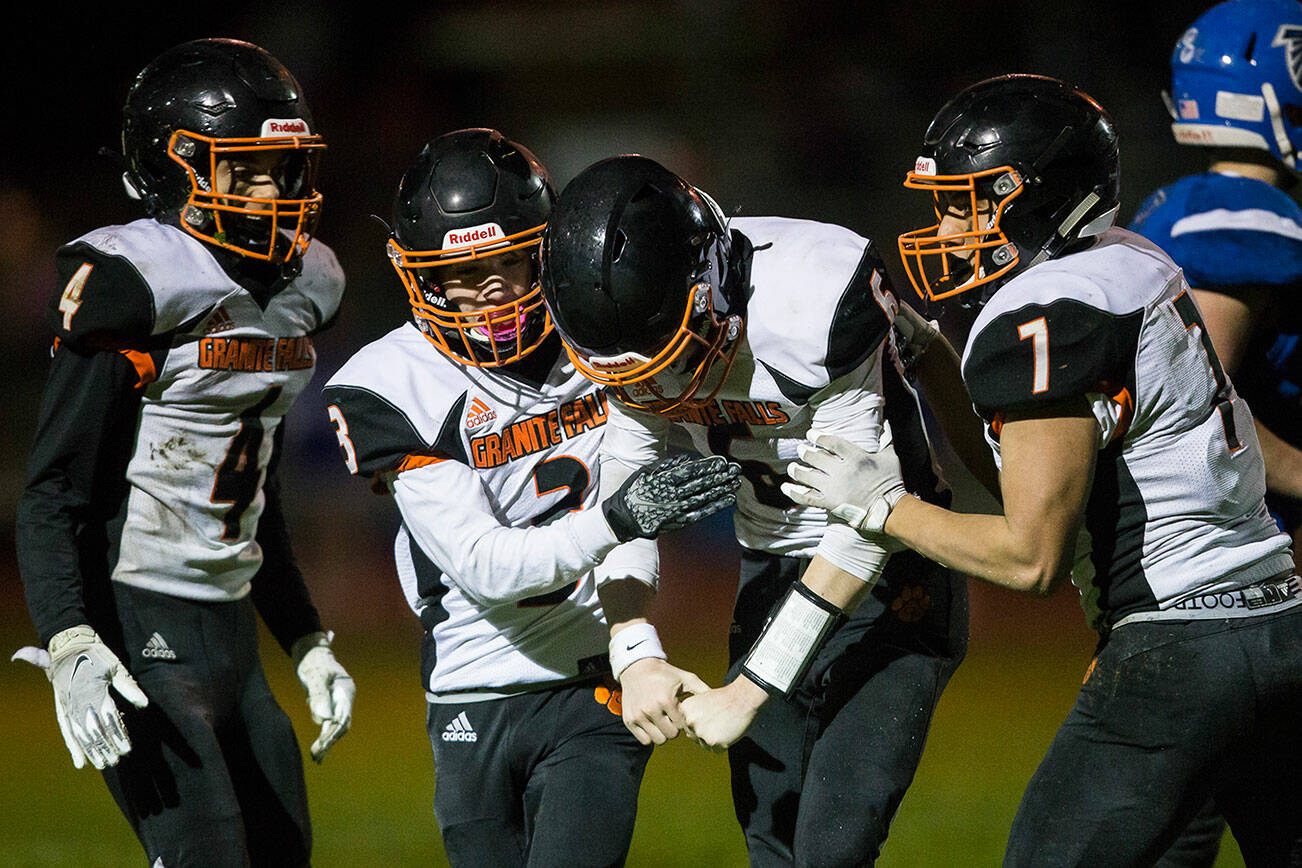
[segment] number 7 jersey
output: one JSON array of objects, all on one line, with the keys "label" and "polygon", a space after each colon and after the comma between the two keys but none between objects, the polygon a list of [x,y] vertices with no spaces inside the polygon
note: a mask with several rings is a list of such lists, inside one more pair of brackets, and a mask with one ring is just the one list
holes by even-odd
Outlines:
[{"label": "number 7 jersey", "polygon": [[1081,560],[1073,574],[1092,626],[1101,629],[1125,620],[1245,616],[1271,604],[1244,588],[1293,568],[1287,537],[1278,532],[1264,505],[1264,466],[1250,411],[1222,370],[1181,271],[1159,248],[1134,233],[1115,228],[1085,250],[1031,267],[997,291],[974,322],[963,357],[963,376],[998,462],[1000,431],[1005,412],[1046,407],[1081,395],[1087,398],[1098,424],[1097,457],[1085,521],[1091,551],[1088,566]]}]

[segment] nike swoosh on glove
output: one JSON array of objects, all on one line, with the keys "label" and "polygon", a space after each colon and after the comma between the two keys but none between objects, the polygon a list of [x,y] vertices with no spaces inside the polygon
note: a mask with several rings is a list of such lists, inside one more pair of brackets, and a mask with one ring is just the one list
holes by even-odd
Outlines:
[{"label": "nike swoosh on glove", "polygon": [[54,634],[49,643],[49,651],[33,647],[24,647],[14,654],[11,660],[28,662],[43,669],[53,686],[57,719],[75,768],[82,769],[88,759],[95,769],[115,766],[132,748],[119,710],[109,691],[110,686],[135,707],[142,708],[148,705],[148,699],[121,661],[89,625],[78,625]]},{"label": "nike swoosh on glove", "polygon": [[734,504],[740,481],[740,467],[721,456],[692,458],[687,455],[676,455],[661,459],[634,472],[617,491],[603,502],[602,509],[610,527],[620,541],[625,542],[638,537],[651,539],[663,532],[683,527]]}]

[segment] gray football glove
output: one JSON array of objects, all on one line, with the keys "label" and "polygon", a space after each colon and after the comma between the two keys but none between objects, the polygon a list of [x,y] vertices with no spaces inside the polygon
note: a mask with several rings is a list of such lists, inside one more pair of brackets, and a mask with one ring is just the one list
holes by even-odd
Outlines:
[{"label": "gray football glove", "polygon": [[782,483],[781,491],[797,503],[827,510],[830,518],[846,523],[861,533],[882,533],[884,524],[895,505],[907,492],[902,480],[900,463],[893,448],[889,425],[884,425],[877,452],[871,453],[841,437],[812,429],[806,435],[813,448],[801,443],[799,449],[800,461],[788,465],[787,472],[792,481]]},{"label": "gray football glove", "polygon": [[89,625],[78,625],[54,634],[49,643],[49,651],[33,647],[22,648],[10,659],[26,661],[43,669],[54,687],[56,713],[61,731],[76,769],[83,768],[87,758],[97,770],[116,765],[132,748],[119,711],[109,691],[110,686],[136,707],[143,708],[148,704],[148,699],[120,660],[102,641]]},{"label": "gray football glove", "polygon": [[677,455],[661,459],[634,472],[617,491],[603,502],[602,509],[608,523],[618,539],[623,543],[639,537],[651,539],[663,532],[683,527],[734,504],[740,480],[740,466],[720,456],[693,459],[686,455]]}]

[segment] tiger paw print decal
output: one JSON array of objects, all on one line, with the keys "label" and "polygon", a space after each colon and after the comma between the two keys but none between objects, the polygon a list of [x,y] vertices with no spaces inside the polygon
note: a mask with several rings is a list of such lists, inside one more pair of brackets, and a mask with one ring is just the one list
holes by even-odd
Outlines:
[{"label": "tiger paw print decal", "polygon": [[920,621],[931,604],[931,598],[921,585],[911,585],[903,588],[891,604],[891,609],[900,620],[907,623],[912,623]]},{"label": "tiger paw print decal", "polygon": [[607,684],[602,684],[595,687],[594,692],[594,700],[598,703],[605,706],[611,713],[617,716],[622,716],[622,690],[617,686],[611,686]]}]

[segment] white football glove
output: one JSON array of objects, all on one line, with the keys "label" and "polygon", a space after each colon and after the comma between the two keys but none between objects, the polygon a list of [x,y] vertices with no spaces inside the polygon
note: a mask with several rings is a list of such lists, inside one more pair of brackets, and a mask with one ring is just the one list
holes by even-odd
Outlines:
[{"label": "white football glove", "polygon": [[292,649],[292,656],[299,679],[307,693],[308,703],[314,722],[322,725],[321,732],[310,748],[311,759],[320,764],[329,748],[350,729],[355,690],[353,680],[335,658],[330,647],[333,632],[316,632],[305,636],[296,641]]},{"label": "white football glove", "polygon": [[16,652],[10,660],[28,662],[43,669],[53,686],[57,720],[76,769],[84,768],[87,758],[96,770],[116,765],[132,748],[120,713],[109,691],[110,685],[124,698],[138,708],[148,706],[148,699],[121,661],[102,641],[89,625],[78,625],[54,634],[49,643],[49,651],[34,647],[25,647]]},{"label": "white football glove", "polygon": [[801,443],[798,452],[801,461],[788,464],[787,474],[794,481],[781,483],[781,491],[797,503],[825,509],[832,518],[842,521],[862,533],[881,533],[886,520],[895,505],[907,492],[902,480],[899,461],[893,448],[889,425],[884,425],[877,452],[871,453],[841,437],[812,429],[805,435],[814,447]]}]

